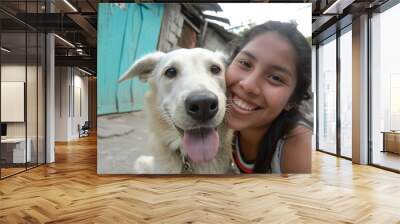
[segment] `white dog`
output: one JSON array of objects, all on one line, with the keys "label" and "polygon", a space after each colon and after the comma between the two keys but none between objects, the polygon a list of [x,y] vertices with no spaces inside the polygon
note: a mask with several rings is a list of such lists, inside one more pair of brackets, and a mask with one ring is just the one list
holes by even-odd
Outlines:
[{"label": "white dog", "polygon": [[135,173],[169,174],[185,173],[208,174],[221,174],[230,172],[232,167],[230,139],[232,134],[224,125],[226,101],[225,68],[224,58],[222,54],[199,48],[195,49],[179,49],[168,53],[156,52],[145,56],[133,64],[126,73],[121,76],[120,82],[130,79],[136,76],[141,80],[149,83],[150,90],[145,97],[145,111],[150,132],[148,149],[152,156],[141,156],[135,162]]}]

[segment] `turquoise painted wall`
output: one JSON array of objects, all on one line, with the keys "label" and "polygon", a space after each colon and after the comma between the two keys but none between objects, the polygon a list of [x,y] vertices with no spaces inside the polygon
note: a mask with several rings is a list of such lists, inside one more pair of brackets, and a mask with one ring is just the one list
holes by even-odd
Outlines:
[{"label": "turquoise painted wall", "polygon": [[136,4],[134,3],[126,4],[122,7],[113,3],[99,3],[98,22],[98,38],[97,79],[98,115],[122,112],[126,112],[143,109],[143,97],[148,88],[148,84],[140,82],[138,78],[118,84],[116,80],[133,64],[135,60],[148,53],[156,51],[164,9],[163,4]]}]

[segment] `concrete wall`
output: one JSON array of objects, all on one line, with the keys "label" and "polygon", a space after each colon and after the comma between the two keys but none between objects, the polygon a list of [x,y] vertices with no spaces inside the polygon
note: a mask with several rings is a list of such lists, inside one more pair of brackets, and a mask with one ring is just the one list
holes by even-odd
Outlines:
[{"label": "concrete wall", "polygon": [[352,162],[360,164],[367,164],[368,150],[368,76],[368,42],[367,38],[368,30],[368,25],[367,23],[368,19],[367,15],[362,15],[362,16],[355,18],[352,25],[352,72],[353,76],[352,83],[352,97],[353,95],[352,104]]}]

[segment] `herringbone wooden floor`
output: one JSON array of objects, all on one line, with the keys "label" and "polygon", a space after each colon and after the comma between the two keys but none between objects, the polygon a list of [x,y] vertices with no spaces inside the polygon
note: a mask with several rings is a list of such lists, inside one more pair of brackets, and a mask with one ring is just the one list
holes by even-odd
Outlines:
[{"label": "herringbone wooden floor", "polygon": [[92,137],[67,144],[56,144],[56,163],[40,167],[4,180],[0,181],[0,223],[180,223],[386,223],[400,223],[400,175],[368,166],[352,165],[351,162],[318,152],[313,153],[313,173],[309,175],[269,176],[265,175],[232,177],[185,177],[169,176],[155,177],[120,175],[108,176],[97,176],[96,171],[96,139]]}]

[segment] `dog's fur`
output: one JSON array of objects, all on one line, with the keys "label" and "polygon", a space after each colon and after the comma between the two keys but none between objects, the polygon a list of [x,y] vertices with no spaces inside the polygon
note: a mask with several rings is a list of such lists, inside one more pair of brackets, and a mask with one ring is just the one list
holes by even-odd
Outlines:
[{"label": "dog's fur", "polygon": [[[141,156],[135,161],[134,168],[136,173],[155,174],[175,174],[182,173],[183,159],[187,154],[182,148],[182,133],[179,129],[187,130],[204,125],[216,127],[219,135],[219,148],[215,157],[208,162],[197,164],[189,161],[191,166],[191,173],[202,174],[222,174],[230,171],[231,153],[231,133],[225,126],[224,121],[226,102],[225,69],[224,55],[204,49],[197,48],[195,49],[179,49],[168,53],[156,52],[145,56],[133,64],[126,73],[121,76],[120,82],[138,76],[140,80],[149,83],[150,88],[145,97],[145,110],[149,131],[148,151],[152,156]],[[186,113],[184,103],[187,96],[191,93],[198,90],[202,91],[207,90],[217,95],[219,112],[206,124],[198,124]],[[165,76],[165,71],[172,66],[178,70],[176,78],[169,78]],[[210,68],[214,64],[221,68],[220,74],[212,74]]]}]

